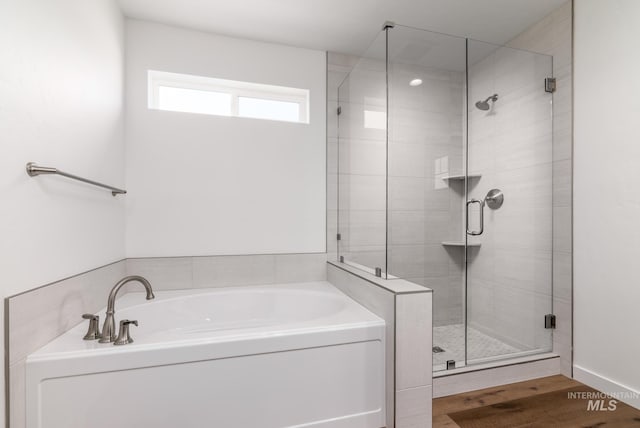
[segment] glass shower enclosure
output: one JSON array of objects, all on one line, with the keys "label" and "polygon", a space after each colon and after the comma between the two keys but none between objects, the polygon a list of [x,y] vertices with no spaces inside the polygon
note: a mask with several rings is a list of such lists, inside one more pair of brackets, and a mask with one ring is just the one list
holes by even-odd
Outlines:
[{"label": "glass shower enclosure", "polygon": [[545,90],[546,79],[552,77],[552,60],[550,56],[389,23],[372,43],[338,88],[338,220],[337,254],[340,261],[391,281],[399,277],[433,289],[433,354],[434,372],[552,350],[552,330],[545,327],[545,315],[552,314],[552,93]]}]

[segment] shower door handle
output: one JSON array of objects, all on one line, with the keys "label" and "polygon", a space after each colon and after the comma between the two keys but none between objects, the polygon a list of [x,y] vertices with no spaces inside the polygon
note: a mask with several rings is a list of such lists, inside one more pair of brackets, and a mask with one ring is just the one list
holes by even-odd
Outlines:
[{"label": "shower door handle", "polygon": [[[483,212],[485,203],[484,200],[472,199],[466,202],[466,233],[473,236],[478,236],[482,234],[484,229],[484,216]],[[478,203],[480,208],[479,212],[480,228],[478,231],[473,231],[469,229],[469,206],[474,203]]]}]

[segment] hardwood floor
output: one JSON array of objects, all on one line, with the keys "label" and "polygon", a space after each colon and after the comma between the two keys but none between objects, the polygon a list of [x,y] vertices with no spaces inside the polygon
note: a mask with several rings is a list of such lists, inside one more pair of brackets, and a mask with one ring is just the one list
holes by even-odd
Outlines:
[{"label": "hardwood floor", "polygon": [[591,388],[572,379],[559,375],[505,385],[434,399],[433,404],[433,428],[589,428],[596,427],[627,428],[640,427],[640,411],[617,400],[606,399],[597,405],[603,406],[596,410],[587,408],[589,400],[585,398],[574,398],[576,393],[585,392],[598,393]]}]

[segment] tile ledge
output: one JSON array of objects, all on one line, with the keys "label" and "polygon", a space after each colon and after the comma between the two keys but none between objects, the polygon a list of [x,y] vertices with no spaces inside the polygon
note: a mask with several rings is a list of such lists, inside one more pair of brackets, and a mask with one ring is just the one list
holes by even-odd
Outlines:
[{"label": "tile ledge", "polygon": [[328,261],[326,263],[337,268],[348,272],[377,286],[395,294],[408,294],[432,292],[432,289],[419,285],[403,279],[385,279],[379,278],[374,275],[340,262]]}]

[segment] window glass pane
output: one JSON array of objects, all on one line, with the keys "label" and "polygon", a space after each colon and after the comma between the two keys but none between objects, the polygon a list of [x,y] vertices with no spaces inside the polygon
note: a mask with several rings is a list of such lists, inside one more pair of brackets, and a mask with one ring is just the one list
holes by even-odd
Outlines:
[{"label": "window glass pane", "polygon": [[380,129],[382,130],[386,129],[386,113],[383,111],[378,111],[364,110],[364,128],[376,129]]},{"label": "window glass pane", "polygon": [[245,97],[238,97],[238,115],[244,117],[265,119],[300,122],[300,106],[298,103],[274,100]]},{"label": "window glass pane", "polygon": [[160,85],[158,95],[158,109],[164,110],[229,116],[231,113],[231,95],[227,93],[161,86]]}]

